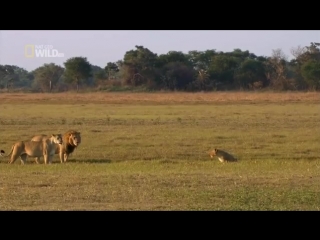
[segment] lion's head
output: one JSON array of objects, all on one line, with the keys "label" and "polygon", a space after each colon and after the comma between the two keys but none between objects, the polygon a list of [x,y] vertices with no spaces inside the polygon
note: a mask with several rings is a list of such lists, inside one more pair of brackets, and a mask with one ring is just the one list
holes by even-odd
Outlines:
[{"label": "lion's head", "polygon": [[217,155],[217,154],[219,150],[215,148],[215,149],[209,152],[210,157],[212,158]]},{"label": "lion's head", "polygon": [[53,142],[60,145],[64,142],[63,141],[62,134],[52,134],[51,137],[53,138]]},{"label": "lion's head", "polygon": [[63,141],[65,144],[70,145],[75,147],[79,146],[79,145],[81,142],[81,137],[80,132],[72,130],[69,131],[65,133],[63,139],[64,137]]}]

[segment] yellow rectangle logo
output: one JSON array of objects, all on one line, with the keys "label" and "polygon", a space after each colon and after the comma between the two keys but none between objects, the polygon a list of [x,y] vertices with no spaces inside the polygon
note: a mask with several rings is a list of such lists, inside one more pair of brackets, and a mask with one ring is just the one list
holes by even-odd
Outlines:
[{"label": "yellow rectangle logo", "polygon": [[33,45],[25,45],[25,57],[28,58],[33,58],[35,54],[35,46]]}]

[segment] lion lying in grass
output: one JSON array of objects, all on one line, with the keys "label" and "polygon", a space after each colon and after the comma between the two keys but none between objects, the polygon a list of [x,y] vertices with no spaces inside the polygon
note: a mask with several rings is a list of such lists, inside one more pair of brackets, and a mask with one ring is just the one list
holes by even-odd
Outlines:
[{"label": "lion lying in grass", "polygon": [[211,158],[216,157],[214,156],[218,157],[219,161],[222,162],[236,162],[237,160],[237,158],[236,158],[232,155],[231,154],[219,149],[215,149],[211,151],[210,150],[209,154]]},{"label": "lion lying in grass", "polygon": [[[28,156],[30,157],[34,157],[39,158],[44,155],[44,160],[45,164],[50,163],[52,163],[52,160],[55,152],[55,148],[56,144],[62,145],[63,140],[62,139],[62,135],[60,134],[52,134],[51,137],[44,138],[42,139],[44,140],[35,142],[36,141],[19,141],[15,143],[12,147],[10,152],[6,157],[11,155],[10,161],[9,162],[10,164],[14,163],[16,159],[20,156],[21,162],[21,164],[25,164]],[[4,152],[5,151],[1,152],[1,156],[4,156]],[[35,163],[38,163],[37,159]]]},{"label": "lion lying in grass", "polygon": [[[67,161],[70,154],[78,147],[81,142],[81,137],[80,132],[72,130],[70,130],[63,134],[63,144],[61,145],[57,145],[56,143],[55,154],[59,154],[60,159],[61,163],[63,163]],[[48,136],[45,135],[37,135],[32,138],[31,141],[40,141],[44,138]],[[37,161],[41,158],[38,157],[36,161]]]}]

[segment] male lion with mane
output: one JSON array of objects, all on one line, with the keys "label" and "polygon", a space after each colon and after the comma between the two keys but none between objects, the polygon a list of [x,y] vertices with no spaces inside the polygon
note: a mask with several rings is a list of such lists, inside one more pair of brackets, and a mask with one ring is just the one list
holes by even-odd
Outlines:
[{"label": "male lion with mane", "polygon": [[[67,162],[68,159],[70,154],[78,147],[81,142],[81,137],[80,132],[74,130],[70,130],[63,134],[63,141],[62,145],[57,145],[56,143],[55,154],[59,154],[60,159],[61,163]],[[40,141],[47,136],[45,135],[37,135],[32,138],[31,141]],[[36,159],[39,160],[39,158]]]},{"label": "male lion with mane", "polygon": [[[44,161],[46,165],[48,163],[51,164],[55,151],[56,144],[62,145],[63,140],[61,134],[52,134],[51,137],[44,138],[42,139],[44,140],[35,142],[36,141],[19,141],[14,144],[11,149],[10,153],[5,156],[4,152],[1,152],[1,155],[6,157],[11,155],[11,157],[9,161],[9,165],[10,164],[14,163],[16,159],[20,156],[21,162],[21,164],[25,164],[28,156],[30,157],[34,157],[39,158],[44,155]],[[36,158],[36,162],[38,165],[38,162]]]}]

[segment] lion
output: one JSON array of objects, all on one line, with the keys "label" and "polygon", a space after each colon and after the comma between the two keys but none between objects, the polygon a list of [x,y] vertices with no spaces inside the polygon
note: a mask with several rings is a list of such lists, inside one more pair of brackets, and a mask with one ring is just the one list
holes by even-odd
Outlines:
[{"label": "lion", "polygon": [[236,162],[237,160],[237,158],[230,154],[225,151],[218,149],[215,148],[215,149],[209,152],[210,157],[212,158],[216,156],[217,156],[220,162]]},{"label": "lion", "polygon": [[[57,144],[62,145],[63,141],[62,136],[61,134],[52,134],[51,137],[43,138],[43,140],[41,141],[19,141],[15,143],[12,147],[10,152],[6,157],[11,155],[10,161],[9,162],[10,164],[14,163],[16,159],[20,156],[21,162],[21,164],[25,164],[28,156],[33,157],[40,158],[38,157],[44,156],[44,163],[47,164],[51,164],[55,151],[55,144]],[[38,164],[39,163],[36,158],[36,163]],[[4,156],[3,154],[0,155]]]},{"label": "lion", "polygon": [[[59,154],[60,159],[61,163],[63,163],[67,162],[68,159],[70,154],[78,147],[81,142],[81,137],[80,132],[74,130],[70,130],[63,134],[63,143],[62,145],[58,145],[56,144],[55,154]],[[42,141],[40,140],[47,136],[45,135],[37,135],[32,138],[31,141]],[[39,156],[38,159],[36,160],[39,160]]]},{"label": "lion", "polygon": [[[36,142],[41,141],[49,136],[43,134],[41,135],[37,135],[32,138],[31,141],[35,141]],[[59,153],[60,147],[61,145],[55,143],[54,146],[55,144],[55,154],[58,154]],[[39,162],[41,157],[36,157],[35,160],[37,162]]]}]

